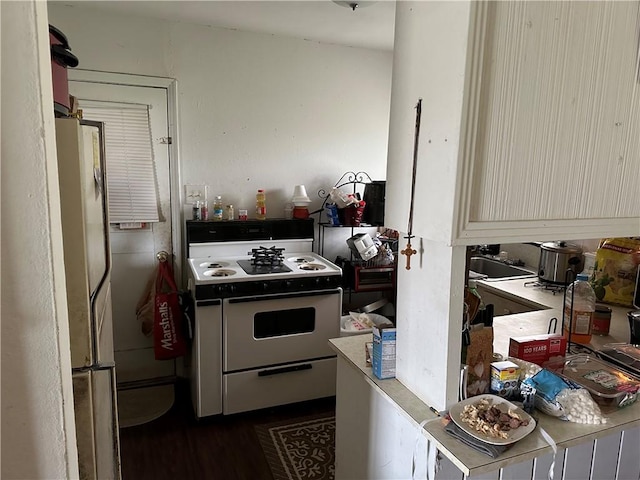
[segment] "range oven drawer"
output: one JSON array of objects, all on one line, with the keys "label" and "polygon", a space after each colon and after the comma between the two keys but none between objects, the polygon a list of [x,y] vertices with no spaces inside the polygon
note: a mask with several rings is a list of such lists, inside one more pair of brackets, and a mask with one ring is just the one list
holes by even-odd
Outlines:
[{"label": "range oven drawer", "polygon": [[333,353],[328,344],[328,339],[339,337],[340,327],[342,289],[298,293],[227,299],[223,300],[223,372],[229,373],[272,365],[286,364],[311,359],[330,357]]},{"label": "range oven drawer", "polygon": [[281,366],[265,368],[229,374],[225,374],[223,378],[223,411],[225,415],[331,396],[335,396],[336,374],[337,363],[335,358],[330,358]]}]

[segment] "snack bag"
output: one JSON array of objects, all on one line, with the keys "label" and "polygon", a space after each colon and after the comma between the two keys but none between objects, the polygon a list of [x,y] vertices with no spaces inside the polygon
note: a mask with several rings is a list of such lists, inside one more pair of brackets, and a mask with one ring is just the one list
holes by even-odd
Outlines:
[{"label": "snack bag", "polygon": [[640,238],[609,238],[602,241],[596,253],[596,259],[593,278],[591,282],[598,301],[633,307],[633,297],[638,267],[640,263]]}]

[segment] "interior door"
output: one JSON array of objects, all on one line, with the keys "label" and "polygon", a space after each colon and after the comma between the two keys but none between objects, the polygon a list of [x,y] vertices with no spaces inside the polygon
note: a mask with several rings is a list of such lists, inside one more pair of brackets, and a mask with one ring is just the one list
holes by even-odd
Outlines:
[{"label": "interior door", "polygon": [[[156,253],[160,251],[173,252],[171,213],[171,172],[169,155],[168,90],[164,88],[90,81],[69,80],[69,92],[77,98],[81,109],[83,101],[102,102],[108,104],[130,104],[147,105],[150,117],[153,154],[160,213],[160,222],[144,224],[142,228],[126,229],[118,224],[111,224],[109,230],[112,261],[111,290],[113,310],[114,345],[118,384],[159,379],[175,376],[175,361],[155,361],[152,339],[143,335],[135,313],[135,307],[157,265]],[[106,169],[108,173],[109,153],[106,150]],[[100,117],[87,119],[101,121]]]}]

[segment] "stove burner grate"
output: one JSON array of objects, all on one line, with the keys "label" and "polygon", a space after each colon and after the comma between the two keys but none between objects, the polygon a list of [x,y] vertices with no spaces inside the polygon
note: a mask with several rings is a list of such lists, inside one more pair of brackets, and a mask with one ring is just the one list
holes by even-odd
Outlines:
[{"label": "stove burner grate", "polygon": [[212,269],[223,268],[228,266],[228,263],[225,262],[212,261],[208,262],[200,263],[199,267],[207,269]]},{"label": "stove burner grate", "polygon": [[203,275],[213,277],[226,277],[231,276],[236,274],[237,273],[233,270],[225,269],[215,269],[215,266],[214,269],[203,272]]},{"label": "stove burner grate", "polygon": [[561,293],[565,291],[565,286],[560,284],[554,284],[542,282],[538,280],[533,281],[529,281],[524,283],[525,288],[526,287],[539,288],[545,290],[551,291],[554,295],[557,293]]},{"label": "stove burner grate", "polygon": [[325,265],[310,263],[303,263],[299,265],[299,269],[304,270],[311,271],[315,271],[322,270],[326,268]]},{"label": "stove burner grate", "polygon": [[303,264],[310,263],[310,259],[303,257],[295,257],[289,260],[293,262],[294,263],[299,264]]},{"label": "stove burner grate", "polygon": [[269,248],[263,247],[253,249],[248,253],[252,255],[251,264],[258,266],[275,266],[282,265],[284,258],[283,252],[285,248],[277,248],[274,246]]}]

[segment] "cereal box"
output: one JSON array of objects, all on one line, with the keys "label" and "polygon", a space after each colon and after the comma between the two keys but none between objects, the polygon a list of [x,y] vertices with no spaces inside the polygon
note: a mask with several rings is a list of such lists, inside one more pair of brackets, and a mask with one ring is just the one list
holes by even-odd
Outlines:
[{"label": "cereal box", "polygon": [[396,328],[390,324],[389,326],[381,325],[372,327],[373,337],[373,356],[372,363],[373,373],[378,379],[395,378],[396,352]]}]

